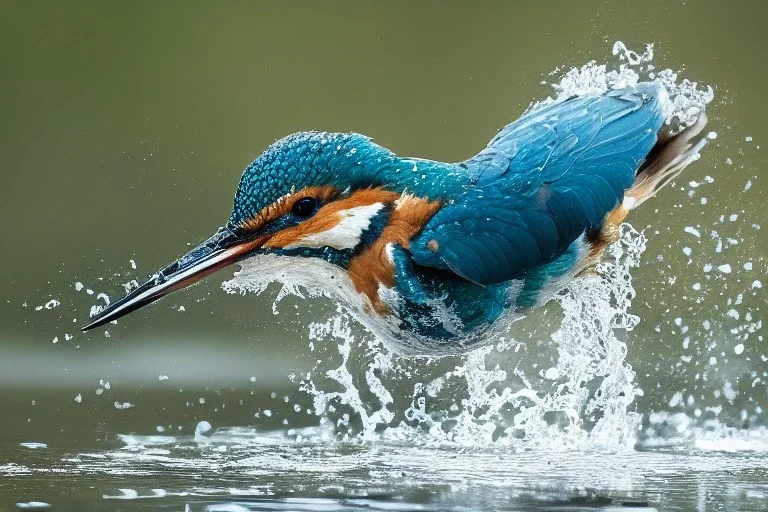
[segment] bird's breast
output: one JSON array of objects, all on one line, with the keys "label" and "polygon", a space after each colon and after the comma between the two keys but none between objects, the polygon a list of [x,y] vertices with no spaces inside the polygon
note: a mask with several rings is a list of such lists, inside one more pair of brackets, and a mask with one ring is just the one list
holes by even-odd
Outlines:
[{"label": "bird's breast", "polygon": [[411,241],[424,227],[440,207],[440,202],[403,193],[394,203],[392,212],[379,237],[350,261],[348,272],[351,280],[358,292],[364,294],[369,300],[374,311],[379,314],[387,314],[389,310],[379,293],[382,287],[389,289],[395,286],[396,280],[394,263],[391,254],[392,248],[396,245],[409,250]]}]

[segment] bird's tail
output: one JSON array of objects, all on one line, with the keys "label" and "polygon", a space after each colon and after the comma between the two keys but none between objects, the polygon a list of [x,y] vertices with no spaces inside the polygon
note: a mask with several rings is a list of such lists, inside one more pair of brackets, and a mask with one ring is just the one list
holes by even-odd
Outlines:
[{"label": "bird's tail", "polygon": [[629,202],[629,209],[633,209],[652,197],[663,187],[677,176],[691,163],[699,159],[701,149],[707,144],[707,138],[702,132],[707,123],[706,115],[702,113],[694,124],[678,133],[674,134],[669,126],[665,125],[659,133],[657,143],[638,171],[632,186],[625,194],[625,202]]},{"label": "bird's tail", "polygon": [[616,226],[620,224],[630,211],[654,196],[662,188],[681,173],[688,165],[699,159],[701,149],[706,145],[708,138],[703,132],[707,122],[706,114],[702,113],[694,124],[675,134],[672,127],[665,125],[658,134],[658,141],[636,174],[633,184],[625,193],[623,203],[608,215],[607,221]]},{"label": "bird's tail", "polygon": [[654,196],[659,190],[676,177],[691,163],[699,159],[701,150],[706,144],[708,139],[703,131],[707,123],[706,115],[702,113],[694,124],[676,133],[672,127],[665,125],[658,134],[658,141],[636,174],[633,185],[625,192],[623,202],[606,216],[602,227],[590,241],[591,245],[590,257],[595,262],[606,247],[617,240],[619,235],[619,227],[630,211]]}]

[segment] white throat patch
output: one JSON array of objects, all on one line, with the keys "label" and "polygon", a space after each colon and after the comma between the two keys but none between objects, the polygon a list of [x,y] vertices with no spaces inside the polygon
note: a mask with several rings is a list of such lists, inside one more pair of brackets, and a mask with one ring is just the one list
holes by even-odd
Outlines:
[{"label": "white throat patch", "polygon": [[307,247],[315,248],[330,247],[338,250],[351,249],[357,246],[360,242],[362,234],[367,230],[373,217],[384,207],[383,203],[378,202],[368,205],[355,207],[339,211],[338,215],[342,218],[340,222],[332,228],[322,232],[310,234],[284,248],[288,249]]}]

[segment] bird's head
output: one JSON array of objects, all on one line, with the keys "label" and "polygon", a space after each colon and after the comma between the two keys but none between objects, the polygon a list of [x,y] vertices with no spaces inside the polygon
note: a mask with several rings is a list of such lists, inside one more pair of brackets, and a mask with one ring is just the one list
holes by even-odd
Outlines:
[{"label": "bird's head", "polygon": [[292,135],[273,144],[245,169],[236,193],[233,210],[228,222],[211,237],[192,250],[151,277],[143,284],[99,313],[83,330],[94,328],[119,318],[172,292],[185,287],[218,270],[254,254],[273,253],[302,257],[318,257],[344,267],[354,252],[374,241],[386,224],[394,203],[402,195],[395,181],[386,178],[389,172],[401,172],[394,168],[396,156],[361,135],[308,132]]}]

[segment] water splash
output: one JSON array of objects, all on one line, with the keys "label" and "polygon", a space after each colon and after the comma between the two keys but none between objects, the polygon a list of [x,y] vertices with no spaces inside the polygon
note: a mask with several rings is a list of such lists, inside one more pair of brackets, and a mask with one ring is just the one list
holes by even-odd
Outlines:
[{"label": "water splash", "polygon": [[[622,226],[620,241],[609,249],[606,261],[598,266],[596,276],[579,280],[555,298],[563,315],[550,308],[552,332],[535,331],[535,336],[524,342],[502,335],[493,343],[462,356],[403,358],[390,351],[375,332],[362,332],[353,312],[343,311],[327,321],[312,324],[310,331],[310,351],[319,343],[338,347],[335,357],[327,351],[316,367],[302,378],[300,388],[312,396],[315,414],[321,418],[319,428],[296,431],[302,439],[331,438],[359,441],[378,439],[421,444],[456,444],[466,446],[499,445],[545,445],[551,447],[572,448],[592,445],[633,447],[639,416],[629,410],[634,398],[641,393],[626,362],[626,345],[617,338],[616,331],[632,329],[639,320],[628,312],[634,293],[629,270],[637,265],[645,246],[645,237],[628,225]],[[557,352],[551,354],[552,367],[545,369],[539,367],[540,358],[525,357],[527,351],[556,346]],[[303,293],[306,276],[302,275],[302,287],[285,272],[286,282],[278,295],[278,300],[288,293]],[[227,289],[243,291],[243,282],[227,282]],[[265,282],[257,280],[246,290],[265,290]],[[305,295],[325,294],[311,289]],[[274,257],[266,261],[277,264]]]},{"label": "water splash", "polygon": [[532,105],[532,109],[576,96],[602,95],[611,90],[633,86],[642,81],[654,81],[662,85],[667,94],[666,103],[666,115],[667,123],[681,129],[694,124],[714,98],[714,92],[711,86],[701,86],[698,82],[680,78],[679,73],[671,69],[657,70],[652,63],[654,56],[654,44],[647,44],[644,52],[640,53],[629,50],[623,42],[618,41],[613,46],[612,53],[619,58],[619,64],[599,64],[594,60],[580,67],[570,69],[552,86],[556,93],[555,97],[550,97],[543,101]]}]

